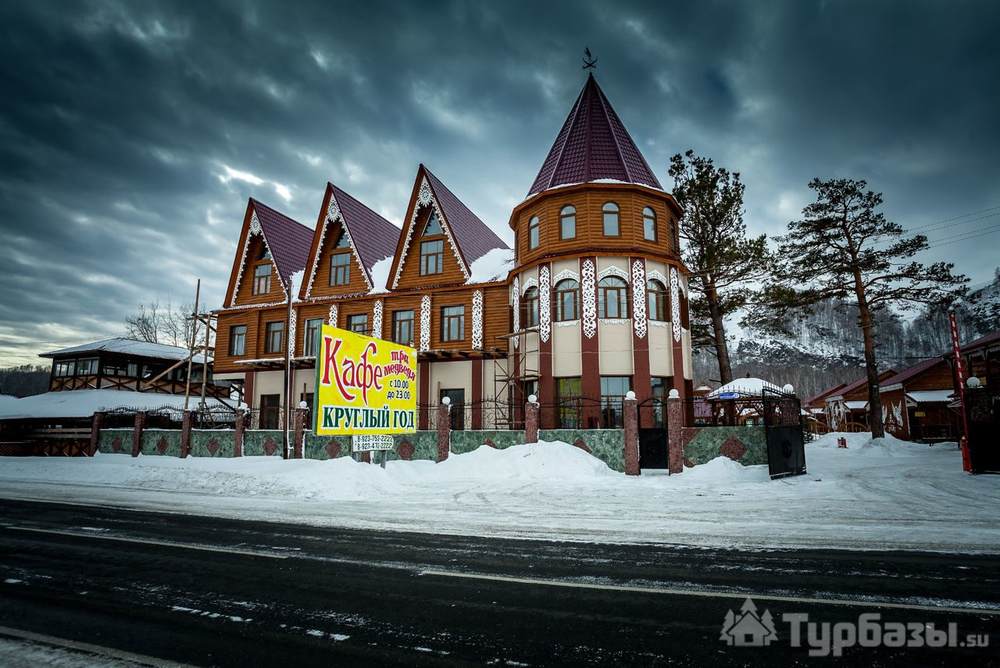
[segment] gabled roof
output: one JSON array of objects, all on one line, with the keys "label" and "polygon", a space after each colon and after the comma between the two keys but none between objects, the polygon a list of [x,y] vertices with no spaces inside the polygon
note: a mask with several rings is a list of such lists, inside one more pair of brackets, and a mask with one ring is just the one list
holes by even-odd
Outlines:
[{"label": "gabled roof", "polygon": [[586,82],[548,154],[528,193],[529,196],[559,185],[608,180],[645,185],[662,190],[662,187],[593,76],[589,74]]},{"label": "gabled roof", "polygon": [[371,272],[376,263],[393,255],[398,244],[400,229],[336,185],[328,182],[326,191],[306,265],[309,272],[301,287],[301,297],[308,297],[318,268],[317,263],[322,252],[328,224],[336,220],[340,220],[346,231],[349,242],[355,253],[369,288],[382,289],[383,285],[376,285]]},{"label": "gabled roof", "polygon": [[[138,357],[173,360],[182,360],[188,358],[189,352],[187,348],[143,341],[121,337],[115,337],[38,354],[44,358],[52,358],[90,353],[105,352],[123,354]],[[202,363],[203,357],[200,353],[196,353],[193,359],[197,363]]]},{"label": "gabled roof", "polygon": [[[842,398],[855,391],[863,387],[867,384],[867,377],[865,376],[843,387],[834,395],[827,397],[828,400],[833,399]],[[894,369],[889,369],[880,373],[878,377],[880,386],[886,379],[898,373]]]},{"label": "gabled roof", "polygon": [[944,357],[936,357],[927,359],[907,368],[896,374],[880,382],[880,386],[889,386],[901,384],[936,366],[945,363]]},{"label": "gabled roof", "polygon": [[804,401],[804,405],[809,405],[815,402],[817,402],[833,394],[845,386],[844,382],[839,384],[831,387],[817,394],[810,397]]},{"label": "gabled roof", "polygon": [[963,353],[975,351],[979,348],[984,347],[995,342],[1000,342],[1000,330],[997,330],[961,346],[961,350]]},{"label": "gabled roof", "polygon": [[473,280],[472,263],[495,249],[511,250],[503,240],[477,216],[424,165],[420,164],[418,169],[403,228],[390,272],[388,289],[396,288],[413,237],[416,233],[417,216],[422,208],[429,205],[434,207],[441,220],[442,228],[449,240],[452,251],[467,282]]}]

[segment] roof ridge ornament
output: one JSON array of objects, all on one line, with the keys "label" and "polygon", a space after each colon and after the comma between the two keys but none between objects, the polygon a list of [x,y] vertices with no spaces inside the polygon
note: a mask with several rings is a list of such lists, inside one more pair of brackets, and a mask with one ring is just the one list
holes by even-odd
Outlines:
[{"label": "roof ridge ornament", "polygon": [[585,47],[584,52],[583,65],[582,69],[589,70],[593,71],[596,67],[598,60],[596,57],[593,57],[589,48],[590,47]]}]

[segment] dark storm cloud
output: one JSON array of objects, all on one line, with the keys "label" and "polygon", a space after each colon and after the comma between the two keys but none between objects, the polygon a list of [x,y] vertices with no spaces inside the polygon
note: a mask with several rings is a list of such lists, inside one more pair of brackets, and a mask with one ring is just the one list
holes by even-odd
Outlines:
[{"label": "dark storm cloud", "polygon": [[[6,3],[0,10],[0,90],[0,220],[4,289],[0,304],[0,362],[29,360],[42,349],[121,332],[121,317],[141,301],[191,301],[195,277],[202,277],[211,306],[222,299],[247,196],[253,195],[312,227],[326,180],[334,181],[392,220],[401,221],[417,163],[423,161],[505,238],[508,212],[524,195],[584,80],[578,57],[586,44],[600,57],[598,79],[663,183],[669,155],[691,147],[742,173],[748,185],[748,222],[752,229],[777,234],[810,198],[805,183],[813,176],[847,175],[866,179],[886,195],[888,214],[911,228],[1000,203],[998,10],[993,4],[841,3],[403,3]],[[997,260],[995,235],[933,249],[927,259],[949,256],[978,281],[987,278]],[[994,218],[931,234],[931,239],[1000,223]]]}]

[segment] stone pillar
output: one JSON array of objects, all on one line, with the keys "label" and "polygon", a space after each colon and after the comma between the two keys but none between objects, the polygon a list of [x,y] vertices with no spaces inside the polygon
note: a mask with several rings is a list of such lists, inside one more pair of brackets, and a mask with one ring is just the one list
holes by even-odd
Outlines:
[{"label": "stone pillar", "polygon": [[539,404],[535,395],[530,395],[525,406],[525,439],[526,443],[538,443],[539,421]]},{"label": "stone pillar", "polygon": [[304,456],[305,425],[308,409],[303,407],[304,401],[294,411],[294,434],[293,457],[301,460]]},{"label": "stone pillar", "polygon": [[101,412],[95,412],[93,416],[89,449],[87,455],[90,456],[94,456],[98,450],[101,430],[104,422],[105,413]]},{"label": "stone pillar", "polygon": [[639,450],[638,415],[636,395],[633,391],[629,391],[623,401],[623,414],[624,427],[623,431],[624,449],[624,458],[625,474],[630,475],[640,475]]},{"label": "stone pillar", "polygon": [[676,390],[671,390],[667,400],[668,440],[668,469],[670,474],[678,474],[683,472],[683,443],[682,439],[684,423],[684,406],[679,394]]},{"label": "stone pillar", "polygon": [[133,436],[132,451],[131,453],[132,457],[138,457],[141,451],[141,441],[146,422],[147,416],[146,412],[142,411],[136,413],[134,423]]},{"label": "stone pillar", "polygon": [[234,446],[233,457],[241,457],[243,454],[243,446],[246,424],[249,418],[249,413],[241,408],[237,410],[235,419],[234,442]]},{"label": "stone pillar", "polygon": [[438,448],[437,461],[440,462],[448,458],[450,450],[450,399],[446,396],[442,401],[437,410],[437,444]]},{"label": "stone pillar", "polygon": [[182,423],[180,437],[180,457],[185,458],[189,456],[191,449],[191,433],[193,422],[193,412],[189,410],[185,410],[182,414]]}]

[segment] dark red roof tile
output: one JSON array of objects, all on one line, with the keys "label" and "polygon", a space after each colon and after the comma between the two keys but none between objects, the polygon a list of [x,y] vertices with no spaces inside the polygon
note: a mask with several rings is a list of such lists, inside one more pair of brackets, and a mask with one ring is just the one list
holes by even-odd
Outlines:
[{"label": "dark red roof tile", "polygon": [[251,202],[255,210],[273,259],[284,284],[289,286],[291,276],[296,272],[304,269],[309,256],[314,231],[255,199],[251,198]]},{"label": "dark red roof tile", "polygon": [[471,264],[491,250],[497,248],[509,248],[505,242],[482,221],[425,166],[421,165],[428,179],[430,185],[458,247],[467,264],[471,267]]},{"label": "dark red roof tile", "polygon": [[373,267],[378,261],[394,254],[400,234],[400,229],[340,188],[330,183],[332,191],[351,239],[363,265],[370,274]]},{"label": "dark red roof tile", "polygon": [[940,364],[946,363],[943,357],[934,357],[920,362],[903,370],[891,377],[881,382],[879,386],[889,386],[903,383],[928,370]]}]

